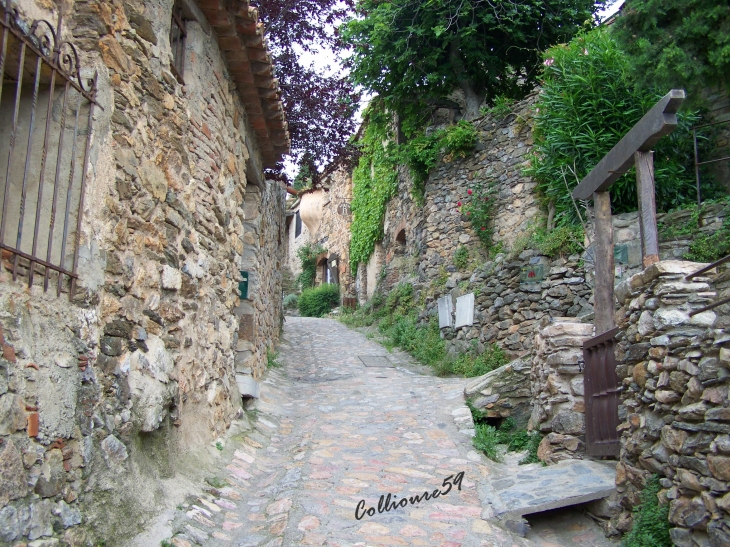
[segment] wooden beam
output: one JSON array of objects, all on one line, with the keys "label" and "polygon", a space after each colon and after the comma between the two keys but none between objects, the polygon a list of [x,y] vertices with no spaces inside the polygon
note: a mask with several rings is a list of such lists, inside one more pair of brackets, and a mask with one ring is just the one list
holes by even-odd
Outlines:
[{"label": "wooden beam", "polygon": [[594,323],[597,335],[603,334],[615,327],[614,316],[614,278],[615,274],[614,265],[613,232],[611,213],[611,204],[609,192],[597,192],[593,196],[595,211],[595,277],[594,300]]},{"label": "wooden beam", "polygon": [[634,160],[634,154],[637,150],[644,151],[650,151],[660,138],[670,133],[676,128],[677,122],[676,113],[685,98],[685,92],[681,90],[672,90],[663,97],[612,149],[591,171],[572,192],[574,199],[589,199],[595,192],[606,192],[614,182],[630,168]]},{"label": "wooden beam", "polygon": [[635,154],[636,177],[639,212],[639,219],[641,235],[643,265],[645,268],[659,261],[658,234],[656,219],[655,188],[654,178],[653,151],[643,152],[638,150]]}]

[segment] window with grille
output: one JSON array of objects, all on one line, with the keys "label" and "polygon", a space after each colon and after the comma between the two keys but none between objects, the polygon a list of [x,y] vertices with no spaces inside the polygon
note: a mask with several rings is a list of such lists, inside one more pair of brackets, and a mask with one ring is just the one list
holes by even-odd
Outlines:
[{"label": "window with grille", "polygon": [[91,79],[83,78],[78,54],[73,45],[62,38],[62,16],[55,25],[40,19],[28,24],[10,4],[8,0],[0,0],[0,136],[0,248],[2,252],[2,268],[12,273],[13,280],[26,276],[29,285],[42,283],[45,291],[53,283],[58,294],[67,291],[72,297],[77,279],[78,251],[94,108],[96,104],[96,75]]},{"label": "window with grille", "polygon": [[173,9],[170,36],[170,44],[173,56],[173,60],[171,68],[175,76],[178,80],[180,84],[184,84],[183,78],[184,74],[185,43],[187,35],[185,23],[183,16],[183,7],[179,0],[175,2]]}]

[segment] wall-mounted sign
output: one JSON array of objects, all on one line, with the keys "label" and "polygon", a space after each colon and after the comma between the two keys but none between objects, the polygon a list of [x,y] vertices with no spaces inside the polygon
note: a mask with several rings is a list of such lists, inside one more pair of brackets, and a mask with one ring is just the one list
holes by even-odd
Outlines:
[{"label": "wall-mounted sign", "polygon": [[452,317],[453,306],[452,299],[450,295],[445,296],[437,300],[438,307],[439,321],[439,328],[451,327],[453,318]]},{"label": "wall-mounted sign", "polygon": [[521,272],[520,278],[520,282],[525,284],[540,283],[544,280],[544,265],[540,264],[535,264],[522,267]]},{"label": "wall-mounted sign", "polygon": [[473,324],[474,314],[474,304],[475,296],[473,292],[457,298],[456,303],[456,316],[455,327],[458,328],[464,326],[469,326]]},{"label": "wall-mounted sign", "polygon": [[629,254],[628,245],[622,244],[614,246],[614,259],[616,263],[624,264],[628,264],[629,260]]}]

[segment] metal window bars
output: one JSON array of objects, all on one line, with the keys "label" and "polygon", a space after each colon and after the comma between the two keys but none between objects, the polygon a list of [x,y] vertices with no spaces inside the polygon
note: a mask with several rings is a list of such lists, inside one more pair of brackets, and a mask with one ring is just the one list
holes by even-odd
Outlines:
[{"label": "metal window bars", "polygon": [[183,18],[183,10],[180,2],[176,1],[173,8],[172,15],[172,19],[170,33],[170,44],[173,56],[173,60],[171,67],[174,74],[180,84],[184,86],[184,65],[185,43],[187,35],[185,21]]},{"label": "metal window bars", "polygon": [[98,106],[96,99],[96,74],[90,79],[81,78],[82,69],[76,48],[62,37],[63,18],[60,14],[56,26],[45,20],[36,20],[28,24],[10,4],[10,0],[0,0],[0,135],[0,177],[2,204],[0,222],[0,248],[2,252],[2,267],[12,271],[13,281],[27,274],[29,287],[33,285],[36,274],[43,276],[43,287],[46,292],[52,279],[55,283],[58,296],[65,289],[73,297],[77,278],[78,255],[94,106]]}]

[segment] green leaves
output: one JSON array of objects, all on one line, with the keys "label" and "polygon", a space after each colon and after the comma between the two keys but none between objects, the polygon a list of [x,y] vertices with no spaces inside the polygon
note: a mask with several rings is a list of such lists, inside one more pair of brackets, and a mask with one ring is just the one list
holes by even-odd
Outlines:
[{"label": "green leaves", "polygon": [[635,73],[645,87],[659,86],[663,89],[684,88],[689,92],[689,100],[697,101],[705,89],[715,86],[730,88],[730,8],[725,0],[627,0],[622,10],[622,16],[617,19],[612,32],[624,51],[628,54]]},{"label": "green leaves", "polygon": [[[570,193],[577,184],[656,102],[664,93],[640,89],[634,84],[628,59],[605,28],[600,28],[579,36],[568,44],[553,47],[545,53],[543,91],[537,104],[534,134],[535,143],[527,173],[537,180],[539,194],[545,206],[555,203],[557,225],[577,225],[579,221]],[[694,184],[692,139],[689,129],[699,118],[695,112],[679,112],[680,125],[673,134],[660,140],[655,150],[655,169],[657,210],[664,211],[692,201],[695,195]],[[612,209],[617,213],[637,210],[634,169],[611,186]]]},{"label": "green leaves", "polygon": [[348,21],[339,29],[343,40],[354,52],[348,62],[353,81],[381,97],[391,110],[403,114],[416,103],[422,111],[426,100],[445,98],[458,86],[478,100],[504,95],[519,98],[535,84],[540,57],[538,53],[552,44],[568,41],[603,2],[594,5],[593,0],[493,0],[489,2],[453,0],[392,0],[388,2],[377,0],[363,0],[358,3],[359,17]]},{"label": "green leaves", "polygon": [[452,157],[464,157],[474,149],[478,133],[472,124],[463,120],[448,128],[427,133],[422,130],[404,144],[396,146],[390,120],[382,100],[374,100],[366,113],[366,128],[360,143],[362,155],[353,173],[353,221],[351,227],[352,236],[350,246],[351,267],[354,272],[359,263],[368,261],[377,243],[383,236],[383,221],[387,203],[398,191],[398,165],[407,165],[412,179],[412,193],[416,201],[421,201],[429,171],[436,165],[441,151]]}]

